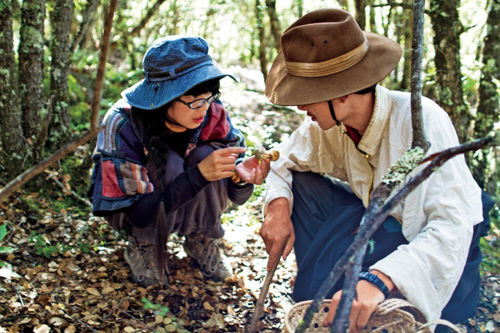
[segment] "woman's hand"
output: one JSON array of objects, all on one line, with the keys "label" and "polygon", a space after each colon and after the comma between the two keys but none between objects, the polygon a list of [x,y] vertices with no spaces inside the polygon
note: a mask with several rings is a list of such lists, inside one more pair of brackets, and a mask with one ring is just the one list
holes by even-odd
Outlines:
[{"label": "woman's hand", "polygon": [[225,178],[231,177],[236,166],[235,162],[238,155],[245,152],[245,148],[241,147],[229,147],[227,148],[217,149],[210,154],[197,165],[199,169],[204,178],[208,181],[216,181]]},{"label": "woman's hand", "polygon": [[255,157],[251,157],[246,159],[241,163],[236,166],[236,176],[241,180],[250,183],[259,185],[263,183],[269,172],[270,168],[270,158],[260,160]]}]

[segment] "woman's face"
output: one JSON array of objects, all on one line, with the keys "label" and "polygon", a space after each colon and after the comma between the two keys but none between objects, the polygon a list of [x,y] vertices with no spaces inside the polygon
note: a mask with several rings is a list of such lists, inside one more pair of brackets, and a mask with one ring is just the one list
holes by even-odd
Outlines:
[{"label": "woman's face", "polygon": [[197,101],[203,105],[194,109],[193,109],[186,105],[197,100],[207,100],[213,95],[210,91],[197,96],[184,95],[173,101],[173,102],[167,111],[167,120],[166,124],[168,128],[174,132],[183,132],[189,129],[194,129],[200,126],[203,121],[210,104],[208,101],[203,102]]}]

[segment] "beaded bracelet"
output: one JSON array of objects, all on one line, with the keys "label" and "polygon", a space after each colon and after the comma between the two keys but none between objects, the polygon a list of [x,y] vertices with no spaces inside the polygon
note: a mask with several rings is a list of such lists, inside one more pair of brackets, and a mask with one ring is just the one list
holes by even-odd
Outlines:
[{"label": "beaded bracelet", "polygon": [[383,293],[385,298],[387,299],[390,293],[389,289],[388,288],[382,280],[376,275],[369,272],[362,272],[358,275],[360,279],[365,280],[373,284],[379,288]]}]

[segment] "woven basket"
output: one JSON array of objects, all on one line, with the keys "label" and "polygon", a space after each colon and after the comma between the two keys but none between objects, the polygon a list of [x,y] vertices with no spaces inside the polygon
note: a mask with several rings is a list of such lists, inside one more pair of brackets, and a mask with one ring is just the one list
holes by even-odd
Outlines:
[{"label": "woven basket", "polygon": [[[369,332],[402,333],[433,333],[431,326],[439,324],[448,326],[457,332],[461,332],[455,325],[443,320],[439,320],[431,323],[423,324],[424,317],[417,308],[405,300],[396,298],[390,298],[379,304],[376,310],[372,315],[365,329],[360,332],[365,333]],[[288,333],[294,332],[309,305],[313,301],[304,301],[295,304],[288,312],[285,321],[283,332]],[[317,333],[330,332],[330,327],[323,327],[323,321],[325,317],[331,300],[324,300],[318,311],[313,318],[309,327],[306,332]]]}]

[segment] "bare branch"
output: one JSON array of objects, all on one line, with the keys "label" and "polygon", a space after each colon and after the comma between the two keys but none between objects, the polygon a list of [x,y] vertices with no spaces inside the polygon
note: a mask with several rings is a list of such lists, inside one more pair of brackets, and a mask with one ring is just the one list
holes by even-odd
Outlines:
[{"label": "bare branch", "polygon": [[[412,3],[408,3],[398,2],[388,1],[387,3],[381,4],[375,4],[371,6],[376,7],[389,7],[393,8],[396,7],[400,7],[406,9],[413,9],[414,7]],[[429,12],[425,10],[424,11],[425,14],[429,14]]]},{"label": "bare branch", "polygon": [[76,35],[72,43],[71,47],[70,54],[73,54],[76,50],[80,42],[88,28],[88,27],[90,20],[91,15],[94,13],[97,7],[100,2],[100,0],[88,0],[87,5],[84,12],[82,16],[82,21],[80,24],[79,30]]},{"label": "bare branch", "polygon": [[[145,15],[141,20],[138,25],[134,27],[131,31],[127,33],[127,37],[130,37],[138,35],[146,25],[155,13],[157,13],[160,6],[162,4],[166,1],[164,0],[157,0],[153,5],[151,8],[149,8]],[[114,41],[111,45],[111,48],[114,49],[118,46],[118,41]]]},{"label": "bare branch", "polygon": [[426,138],[423,126],[422,113],[422,105],[421,101],[422,97],[422,68],[423,46],[424,7],[424,0],[416,0],[414,4],[413,19],[412,58],[411,67],[411,100],[412,122],[412,129],[413,137],[412,148],[421,147],[426,153],[430,145]]},{"label": "bare branch", "polygon": [[109,47],[110,36],[112,27],[113,19],[117,4],[117,0],[111,0],[108,12],[105,19],[103,34],[102,38],[102,42],[100,46],[100,54],[96,80],[94,85],[94,89],[92,105],[91,125],[91,129],[97,128],[98,122],[98,116],[100,105],[101,94],[103,78],[104,78],[106,64]]},{"label": "bare branch", "polygon": [[50,179],[56,183],[63,191],[65,193],[69,193],[79,201],[90,207],[92,206],[91,202],[87,199],[79,195],[79,194],[72,190],[67,188],[64,184],[55,177],[51,175],[49,178]]}]

